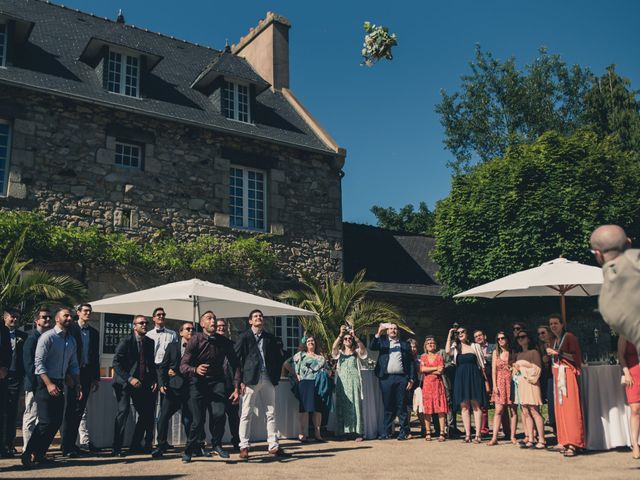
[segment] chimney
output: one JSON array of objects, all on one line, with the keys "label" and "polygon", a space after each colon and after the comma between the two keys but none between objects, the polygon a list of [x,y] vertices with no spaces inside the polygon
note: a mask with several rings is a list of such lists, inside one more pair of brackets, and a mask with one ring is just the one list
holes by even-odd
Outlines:
[{"label": "chimney", "polygon": [[291,25],[288,19],[272,12],[268,12],[265,19],[261,20],[256,27],[251,29],[247,35],[241,38],[237,44],[232,46],[232,52],[246,59],[261,77],[271,84],[273,89],[279,90],[283,88],[289,88],[289,47],[288,36]]},{"label": "chimney", "polygon": [[125,24],[125,19],[123,14],[122,9],[119,9],[116,19],[116,23],[123,24]]}]

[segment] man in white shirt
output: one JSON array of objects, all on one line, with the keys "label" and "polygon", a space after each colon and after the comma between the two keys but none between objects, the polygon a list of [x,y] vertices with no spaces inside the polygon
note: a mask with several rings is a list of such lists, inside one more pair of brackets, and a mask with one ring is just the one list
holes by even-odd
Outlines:
[{"label": "man in white shirt", "polygon": [[[152,319],[154,324],[154,328],[147,332],[146,336],[154,341],[154,362],[159,376],[160,374],[161,365],[168,345],[179,340],[176,332],[165,327],[166,312],[163,307],[158,307],[153,310]],[[145,437],[145,449],[150,449],[153,439],[153,425],[151,431],[147,431]],[[164,401],[165,394],[160,393],[160,408]],[[157,411],[154,404],[154,412]],[[169,444],[168,448],[173,448]]]}]

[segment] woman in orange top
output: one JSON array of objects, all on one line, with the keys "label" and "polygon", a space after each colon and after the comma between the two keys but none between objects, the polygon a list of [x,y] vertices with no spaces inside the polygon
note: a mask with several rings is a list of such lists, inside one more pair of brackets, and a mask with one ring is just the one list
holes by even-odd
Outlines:
[{"label": "woman in orange top", "polygon": [[556,338],[553,348],[547,347],[547,354],[552,357],[553,366],[552,370],[553,376],[554,398],[558,445],[557,450],[563,453],[565,457],[573,457],[576,453],[576,449],[585,447],[582,409],[580,399],[577,377],[580,373],[582,355],[577,337],[571,333],[566,331],[566,326],[559,315],[551,315],[549,319],[549,325]]}]

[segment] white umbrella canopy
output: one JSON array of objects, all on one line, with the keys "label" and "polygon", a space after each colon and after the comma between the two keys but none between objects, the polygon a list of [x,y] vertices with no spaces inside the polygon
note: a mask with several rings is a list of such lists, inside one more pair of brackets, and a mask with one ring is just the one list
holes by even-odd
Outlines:
[{"label": "white umbrella canopy", "polygon": [[211,310],[220,318],[229,318],[248,317],[249,312],[254,309],[260,309],[265,316],[315,316],[313,312],[221,285],[196,279],[166,284],[153,288],[107,298],[91,302],[93,311],[97,312],[133,315],[137,314],[150,315],[154,308],[161,307],[165,309],[168,318],[186,321],[194,321],[201,311]]},{"label": "white umbrella canopy", "polygon": [[455,295],[454,298],[469,297],[497,298],[512,297],[559,296],[561,300],[562,318],[566,320],[565,296],[589,297],[598,295],[603,281],[602,268],[585,265],[562,258],[558,258],[544,263],[538,267],[525,270],[506,276]]}]

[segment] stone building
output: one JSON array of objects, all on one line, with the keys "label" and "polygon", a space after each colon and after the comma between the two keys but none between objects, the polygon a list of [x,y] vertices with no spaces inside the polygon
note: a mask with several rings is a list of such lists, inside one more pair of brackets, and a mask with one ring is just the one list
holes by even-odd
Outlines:
[{"label": "stone building", "polygon": [[[272,12],[235,45],[216,50],[127,24],[122,14],[114,21],[39,0],[1,0],[0,5],[0,209],[40,210],[60,225],[95,226],[104,232],[122,231],[135,237],[150,238],[159,231],[186,240],[205,233],[227,239],[266,233],[279,259],[283,276],[294,281],[299,270],[308,270],[318,276],[342,274],[342,232],[341,181],[346,153],[317,123],[289,87],[289,21]],[[133,289],[129,279],[106,277],[96,274],[88,280],[91,299]],[[147,278],[136,281],[135,288],[147,287],[158,282]]]}]

